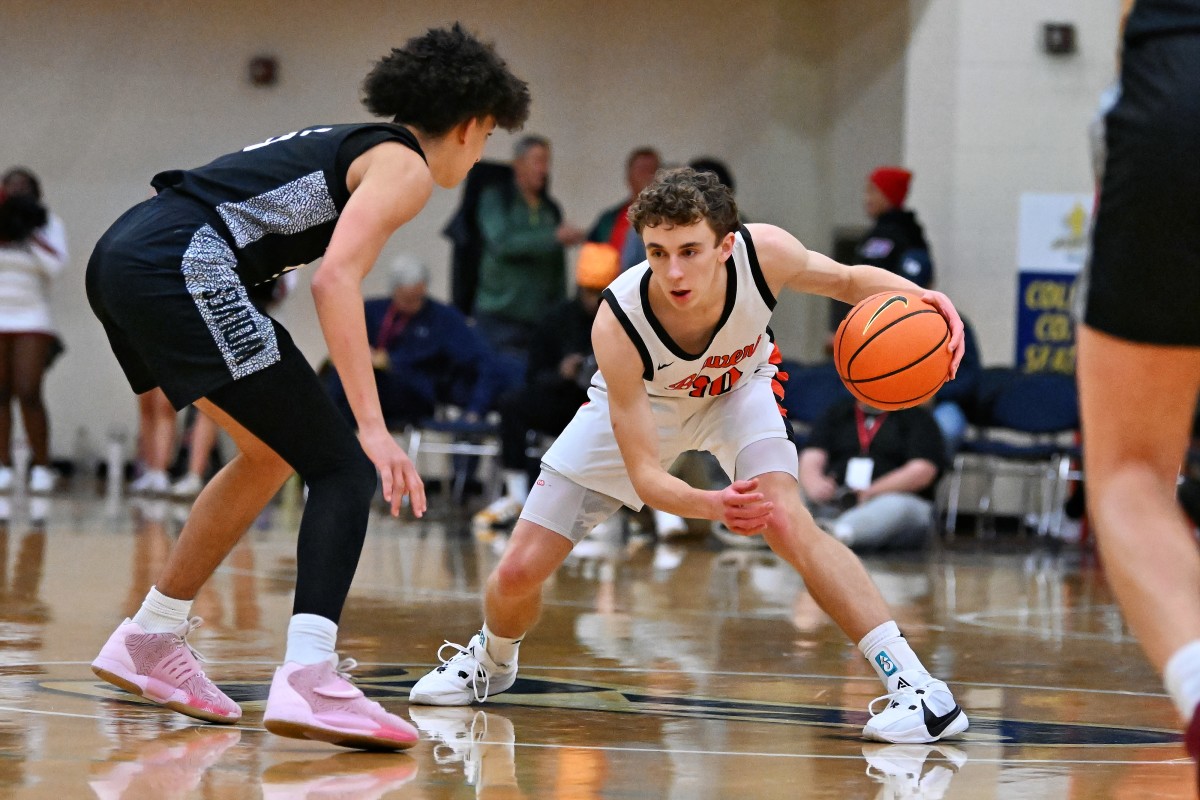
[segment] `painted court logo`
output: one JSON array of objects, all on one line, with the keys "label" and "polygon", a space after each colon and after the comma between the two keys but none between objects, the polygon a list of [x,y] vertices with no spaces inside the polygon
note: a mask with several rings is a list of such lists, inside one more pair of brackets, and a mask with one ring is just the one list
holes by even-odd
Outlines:
[{"label": "painted court logo", "polygon": [[886,651],[881,651],[874,659],[876,663],[882,671],[885,676],[892,676],[898,669]]}]

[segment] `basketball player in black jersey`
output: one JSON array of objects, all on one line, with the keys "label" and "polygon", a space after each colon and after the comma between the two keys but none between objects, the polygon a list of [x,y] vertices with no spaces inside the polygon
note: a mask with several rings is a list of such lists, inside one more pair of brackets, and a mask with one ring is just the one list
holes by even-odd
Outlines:
[{"label": "basketball player in black jersey", "polygon": [[1083,320],[1079,330],[1078,362],[1088,506],[1107,574],[1129,624],[1154,666],[1163,674],[1167,690],[1186,723],[1186,750],[1200,762],[1200,553],[1194,531],[1176,500],[1177,479],[1188,445],[1200,387],[1200,0],[1138,0],[1128,16],[1123,39],[1120,97],[1104,118],[1106,149]]},{"label": "basketball player in black jersey", "polygon": [[[272,733],[353,747],[403,749],[417,741],[417,729],[364,697],[345,677],[352,663],[338,661],[335,648],[338,620],[359,560],[378,472],[393,515],[406,494],[417,517],[426,507],[423,485],[410,460],[385,428],[372,370],[360,286],[390,235],[421,211],[435,186],[454,187],[480,158],[492,128],[520,129],[528,115],[529,91],[496,53],[457,25],[418,36],[379,61],[364,81],[364,105],[390,122],[312,126],[262,140],[196,169],[164,172],[152,179],[158,195],[126,212],[97,243],[85,279],[90,302],[135,393],[161,387],[177,409],[194,403],[231,435],[240,452],[201,492],[163,571],[137,614],[119,626],[92,665],[102,679],[187,715],[214,722],[235,723],[241,709],[205,677],[184,638],[199,621],[188,617],[196,593],[291,473],[298,472],[310,492],[299,529],[295,599],[284,664],[274,676],[264,720]],[[357,438],[327,397],[316,375],[282,326],[254,309],[246,290],[323,256],[311,283],[320,325],[358,426]]]}]

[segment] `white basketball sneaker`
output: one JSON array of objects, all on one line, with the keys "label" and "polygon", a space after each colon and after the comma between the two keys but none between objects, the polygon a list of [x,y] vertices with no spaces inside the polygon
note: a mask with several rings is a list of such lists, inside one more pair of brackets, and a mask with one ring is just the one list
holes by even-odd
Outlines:
[{"label": "white basketball sneaker", "polygon": [[[515,656],[510,664],[500,666],[487,653],[482,631],[474,636],[466,647],[446,641],[438,650],[438,657],[443,663],[416,682],[410,691],[410,702],[423,705],[464,706],[476,702],[484,702],[487,698],[511,688],[515,681],[517,672],[517,660]],[[443,658],[442,653],[448,647],[458,652],[448,659]]]},{"label": "white basketball sneaker", "polygon": [[[955,701],[947,685],[922,671],[906,670],[890,677],[888,683],[890,692],[873,700],[867,707],[872,716],[863,729],[863,736],[868,739],[892,743],[928,743],[966,731],[969,725],[967,716]],[[883,700],[887,703],[881,711],[875,712],[875,706]]]}]

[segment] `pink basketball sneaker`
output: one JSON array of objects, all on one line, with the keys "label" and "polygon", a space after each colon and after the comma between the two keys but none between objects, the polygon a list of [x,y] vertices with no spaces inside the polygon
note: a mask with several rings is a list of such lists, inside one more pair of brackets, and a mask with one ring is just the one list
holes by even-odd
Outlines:
[{"label": "pink basketball sneaker", "polygon": [[352,659],[345,659],[335,667],[328,662],[309,665],[287,662],[275,671],[264,715],[264,725],[268,731],[284,737],[316,740],[346,747],[373,750],[405,750],[418,742],[418,730],[400,717],[390,714],[350,682],[348,672],[358,664]]},{"label": "pink basketball sneaker", "polygon": [[148,633],[138,624],[129,619],[125,620],[110,637],[92,664],[92,670],[100,678],[118,687],[188,716],[215,723],[235,723],[241,718],[241,708],[209,680],[197,662],[202,659],[185,639],[202,621],[199,617],[193,617],[170,632]]},{"label": "pink basketball sneaker", "polygon": [[1194,710],[1193,716],[1185,734],[1185,747],[1187,752],[1197,763],[1197,784],[1200,788],[1200,705]]}]

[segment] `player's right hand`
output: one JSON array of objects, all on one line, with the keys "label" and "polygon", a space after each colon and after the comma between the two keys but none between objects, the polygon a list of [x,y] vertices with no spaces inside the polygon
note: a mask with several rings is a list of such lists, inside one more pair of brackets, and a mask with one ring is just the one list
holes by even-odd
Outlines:
[{"label": "player's right hand", "polygon": [[762,532],[767,526],[774,503],[765,500],[762,492],[757,492],[758,479],[736,481],[719,492],[722,513],[721,522],[732,532],[743,535],[751,535]]}]

